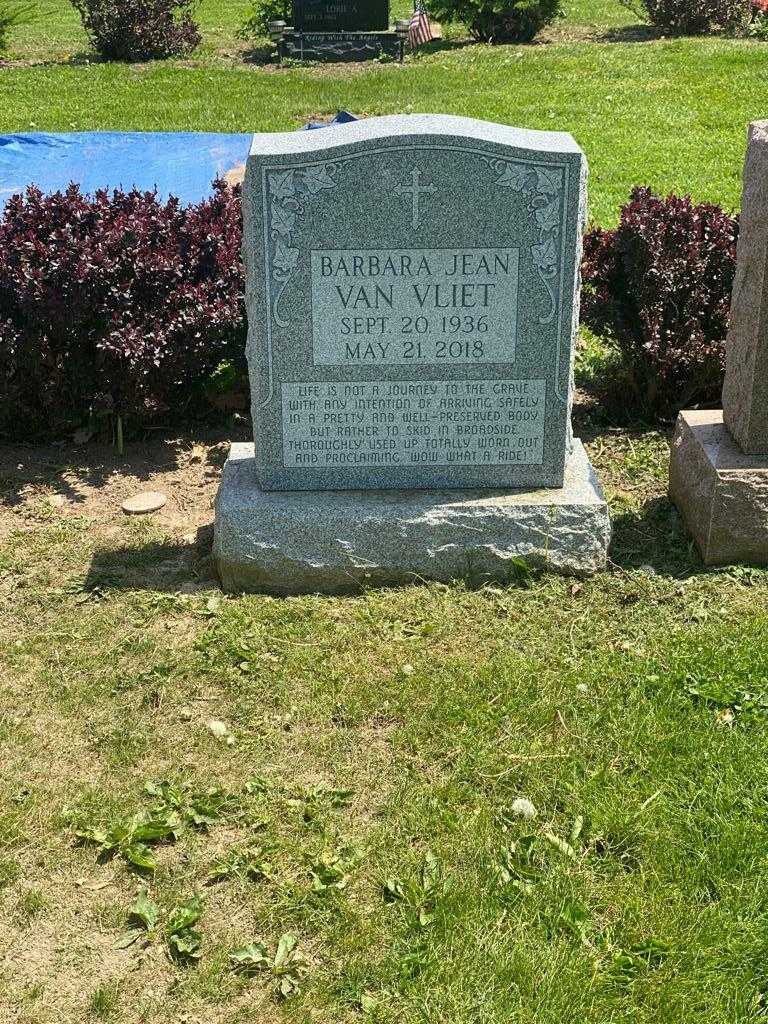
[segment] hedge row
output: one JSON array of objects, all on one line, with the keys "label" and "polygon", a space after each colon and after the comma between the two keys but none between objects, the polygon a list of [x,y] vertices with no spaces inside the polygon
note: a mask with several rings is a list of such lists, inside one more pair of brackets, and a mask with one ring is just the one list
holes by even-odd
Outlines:
[{"label": "hedge row", "polygon": [[63,432],[105,412],[143,423],[171,410],[176,417],[186,413],[196,393],[223,360],[242,361],[245,342],[244,278],[240,255],[241,219],[239,192],[218,181],[211,199],[185,208],[174,197],[163,204],[153,192],[98,192],[90,199],[73,184],[64,192],[45,196],[35,187],[9,201],[0,224],[0,433],[13,436]]},{"label": "hedge row", "polygon": [[[163,204],[154,193],[118,191],[85,197],[74,184],[66,192],[44,196],[35,187],[9,201],[0,224],[0,433],[6,437],[60,435],[102,415],[118,416],[133,424],[179,420],[207,404],[202,393],[213,377],[235,379],[243,366],[246,330],[239,191],[216,181],[212,198],[186,209],[174,198]],[[616,230],[591,229],[584,248],[582,321],[617,346],[622,358],[620,375],[604,381],[606,397],[613,386],[639,414],[668,416],[692,401],[717,400],[721,387],[738,224],[718,207],[672,196],[662,200],[646,189],[635,189]]]}]

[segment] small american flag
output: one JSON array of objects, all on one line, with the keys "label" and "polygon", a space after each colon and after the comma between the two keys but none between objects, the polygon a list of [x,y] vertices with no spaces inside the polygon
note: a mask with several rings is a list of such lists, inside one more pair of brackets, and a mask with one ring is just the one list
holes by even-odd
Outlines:
[{"label": "small american flag", "polygon": [[430,41],[434,38],[431,30],[429,16],[423,0],[415,0],[414,5],[414,11],[410,22],[408,36],[408,42],[411,47],[415,48]]}]

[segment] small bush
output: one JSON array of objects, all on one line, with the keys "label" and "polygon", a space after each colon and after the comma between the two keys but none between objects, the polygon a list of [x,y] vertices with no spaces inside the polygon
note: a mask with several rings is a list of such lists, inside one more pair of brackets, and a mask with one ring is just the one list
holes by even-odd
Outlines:
[{"label": "small bush", "polygon": [[34,10],[30,5],[10,3],[5,0],[0,0],[0,53],[5,52],[8,48],[10,32],[13,28],[28,24],[34,19]]},{"label": "small bush", "polygon": [[461,22],[465,24],[473,37],[478,40],[493,43],[530,42],[541,29],[563,14],[561,0],[431,0],[430,13],[441,22]]},{"label": "small bush", "polygon": [[243,39],[248,40],[266,38],[269,33],[269,23],[278,20],[289,21],[290,4],[285,0],[254,0],[247,12],[245,20],[238,30],[238,36]]},{"label": "small bush", "polygon": [[752,18],[753,0],[620,0],[624,5],[664,33],[672,35],[696,35],[721,30],[734,34],[741,34],[746,30]]},{"label": "small bush", "polygon": [[615,382],[625,406],[629,397],[635,411],[648,415],[668,416],[694,401],[718,400],[722,385],[731,294],[735,270],[738,223],[715,204],[694,205],[689,197],[660,198],[646,188],[635,188],[627,205],[622,208],[619,227],[609,232],[596,227],[586,234],[582,270],[583,281],[582,320],[591,330],[613,336],[623,358],[624,379]]},{"label": "small bush", "polygon": [[239,192],[217,181],[212,198],[184,209],[176,198],[162,204],[153,192],[99,192],[91,199],[72,184],[66,192],[45,196],[34,187],[10,200],[0,221],[0,432],[10,436],[58,432],[82,424],[87,416],[108,412],[142,424],[169,410],[176,419],[185,414],[216,368],[227,359],[242,367],[245,338],[244,279],[240,256],[241,220]]},{"label": "small bush", "polygon": [[753,0],[753,17],[747,29],[747,33],[754,38],[764,41],[768,40],[768,0]]},{"label": "small bush", "polygon": [[201,35],[192,15],[196,0],[70,0],[80,15],[84,27],[98,53],[106,59],[133,62],[167,58],[187,54],[200,43]]}]

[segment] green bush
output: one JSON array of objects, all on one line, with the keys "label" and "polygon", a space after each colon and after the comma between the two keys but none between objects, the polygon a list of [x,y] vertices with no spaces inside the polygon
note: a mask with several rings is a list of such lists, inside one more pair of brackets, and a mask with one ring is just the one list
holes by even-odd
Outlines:
[{"label": "green bush", "polygon": [[673,35],[691,35],[704,34],[719,30],[739,35],[748,29],[753,14],[753,0],[621,0],[622,4],[661,31]]},{"label": "green bush", "polygon": [[80,15],[84,28],[97,52],[107,60],[139,62],[184,55],[195,49],[201,41],[199,28],[192,15],[197,0],[69,0]]},{"label": "green bush", "polygon": [[455,22],[464,23],[473,37],[480,41],[496,43],[518,43],[531,41],[541,29],[563,14],[561,0],[431,0],[430,12],[434,18],[444,23]]},{"label": "green bush", "polygon": [[248,10],[246,19],[238,30],[238,35],[245,40],[258,39],[268,36],[270,22],[277,20],[290,21],[290,5],[288,0],[254,0]]},{"label": "green bush", "polygon": [[7,0],[0,0],[0,53],[5,52],[8,47],[10,32],[13,28],[27,24],[33,20],[33,10],[31,6],[7,2]]}]

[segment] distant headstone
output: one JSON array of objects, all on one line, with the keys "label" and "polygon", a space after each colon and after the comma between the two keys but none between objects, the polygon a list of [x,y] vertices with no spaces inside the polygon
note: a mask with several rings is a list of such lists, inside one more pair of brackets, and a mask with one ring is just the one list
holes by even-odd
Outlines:
[{"label": "distant headstone", "polygon": [[322,32],[378,31],[386,31],[389,27],[389,0],[293,0],[293,24],[296,31],[313,33]]},{"label": "distant headstone", "polygon": [[[606,506],[580,443],[571,438],[572,363],[578,311],[581,236],[586,208],[586,161],[570,135],[524,131],[463,118],[414,116],[378,118],[316,132],[255,136],[243,192],[255,461],[239,448],[226,471],[217,512],[217,557],[225,584],[270,583],[287,572],[282,589],[340,588],[356,579],[392,580],[419,574],[441,578],[457,575],[503,575],[517,555],[572,571],[592,571],[604,564],[608,530]],[[335,498],[328,489],[376,493]],[[485,489],[465,499],[451,489]],[[390,538],[391,559],[382,548],[382,538]],[[278,497],[273,491],[309,492]]]},{"label": "distant headstone", "polygon": [[731,325],[727,341],[727,370],[723,393],[723,410],[696,410],[681,412],[673,439],[670,472],[670,494],[695,539],[706,564],[751,563],[768,565],[768,120],[750,125],[745,166],[736,271],[731,308]]}]

